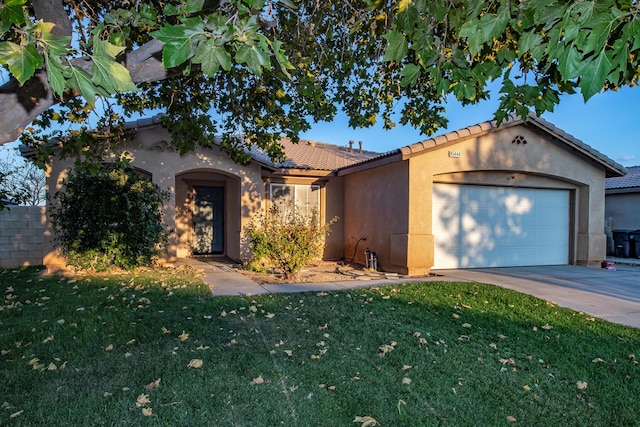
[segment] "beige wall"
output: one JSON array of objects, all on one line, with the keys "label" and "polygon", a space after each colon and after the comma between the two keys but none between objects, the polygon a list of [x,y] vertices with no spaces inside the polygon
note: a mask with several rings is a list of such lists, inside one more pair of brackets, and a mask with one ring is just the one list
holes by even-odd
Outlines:
[{"label": "beige wall", "polygon": [[[453,144],[438,146],[433,144],[413,153],[404,150],[404,161],[372,170],[355,172],[345,176],[345,204],[363,206],[345,225],[345,247],[349,248],[358,236],[371,234],[376,237],[366,244],[377,252],[383,269],[411,275],[427,273],[433,264],[432,203],[433,182],[491,185],[513,187],[558,188],[570,190],[571,200],[570,264],[595,265],[604,259],[606,246],[604,231],[604,169],[572,152],[564,143],[553,141],[547,135],[518,124],[460,140]],[[378,222],[368,220],[359,225],[357,215],[366,215],[367,212],[382,213]],[[512,142],[517,136],[525,138],[526,144]],[[450,157],[449,150],[459,151],[460,157]],[[362,188],[376,190],[373,196]]]},{"label": "beige wall", "polygon": [[[190,256],[193,242],[193,186],[222,187],[225,191],[225,255],[234,260],[243,261],[250,257],[248,242],[242,233],[252,216],[267,207],[269,182],[299,184],[316,184],[321,186],[321,214],[326,222],[337,216],[339,220],[331,227],[332,233],[326,238],[325,259],[339,259],[343,257],[343,191],[342,178],[330,175],[329,171],[321,172],[298,171],[298,176],[289,172],[284,175],[267,172],[258,164],[241,165],[232,161],[225,153],[216,148],[209,150],[199,149],[192,153],[182,156],[175,152],[170,144],[171,136],[160,124],[141,128],[132,140],[127,142],[126,149],[132,158],[132,165],[150,174],[155,184],[172,195],[163,207],[164,221],[172,232],[166,253],[162,260],[171,262],[177,258]],[[56,191],[60,189],[67,169],[72,167],[73,161],[56,158],[48,173],[48,188]],[[45,262],[51,269],[64,268],[64,261],[54,249],[50,240],[46,248]]]},{"label": "beige wall", "polygon": [[132,164],[151,173],[155,183],[173,195],[163,209],[167,226],[175,231],[171,236],[168,251],[168,260],[191,255],[191,219],[190,214],[191,190],[193,185],[221,186],[225,188],[225,255],[236,260],[241,260],[246,250],[241,238],[243,227],[247,225],[252,213],[261,209],[261,204],[264,194],[264,188],[261,182],[261,167],[255,164],[244,166],[233,161],[223,152],[217,148],[207,150],[199,149],[182,157],[170,146],[171,136],[162,126],[147,127],[138,132],[128,148],[134,159]]},{"label": "beige wall", "polygon": [[[225,226],[225,255],[238,261],[248,253],[241,237],[243,228],[248,224],[251,214],[261,209],[264,192],[260,166],[256,164],[245,166],[235,163],[224,153],[217,148],[209,150],[198,149],[192,153],[182,156],[175,152],[170,144],[171,136],[160,124],[141,129],[125,147],[132,157],[132,165],[151,174],[154,183],[172,195],[163,207],[164,220],[168,227],[172,231],[163,261],[172,261],[179,257],[190,256],[191,230],[191,186],[196,185],[221,186],[225,188],[225,214],[227,220]],[[56,159],[48,170],[48,190],[58,190],[66,173],[66,169],[72,167],[73,161]],[[49,240],[46,250],[45,265],[55,268],[64,264]]]},{"label": "beige wall", "polygon": [[[326,222],[335,216],[340,217],[328,238],[324,256],[328,259],[344,258],[364,264],[364,252],[367,247],[378,254],[378,265],[384,270],[413,275],[428,273],[433,264],[434,240],[432,233],[432,195],[434,182],[522,187],[568,189],[571,196],[571,230],[569,259],[572,264],[593,265],[604,259],[606,242],[604,232],[604,170],[599,164],[582,157],[560,141],[555,141],[547,134],[519,124],[506,126],[456,140],[454,144],[437,145],[431,140],[420,150],[403,149],[401,154],[393,155],[334,174],[318,171],[267,171],[258,164],[238,165],[217,149],[201,150],[182,156],[172,150],[169,133],[159,125],[142,128],[126,148],[133,157],[133,165],[151,174],[154,182],[172,195],[163,209],[166,223],[173,230],[166,258],[170,260],[190,255],[192,236],[192,195],[194,185],[218,186],[225,189],[225,254],[235,260],[246,259],[249,254],[243,231],[253,214],[267,207],[269,182],[321,185],[321,213]],[[57,160],[49,170],[48,183],[50,190],[58,188],[70,161]],[[49,239],[45,251],[45,264],[59,263]],[[460,152],[460,157],[450,157],[449,150]],[[521,144],[512,142],[519,136]]]},{"label": "beige wall", "polygon": [[326,239],[326,243],[324,255],[324,259],[338,260],[347,255],[344,252],[344,208],[343,185],[343,179],[340,177],[331,177],[326,180],[323,195],[323,199],[321,203],[324,207],[324,220],[326,224],[334,218],[338,221],[331,226],[331,233]]},{"label": "beige wall", "polygon": [[[398,162],[344,176],[344,203],[346,208],[344,215],[344,256],[348,262],[352,259],[361,264],[365,263],[364,253],[367,247],[378,255],[378,266],[387,271],[401,271],[406,264],[409,255],[407,251],[408,225],[407,211],[409,204],[409,172],[407,162]],[[363,236],[367,241],[357,242]]]},{"label": "beige wall", "polygon": [[43,265],[44,239],[46,228],[45,206],[10,206],[0,212],[0,268],[15,268],[24,266]]}]

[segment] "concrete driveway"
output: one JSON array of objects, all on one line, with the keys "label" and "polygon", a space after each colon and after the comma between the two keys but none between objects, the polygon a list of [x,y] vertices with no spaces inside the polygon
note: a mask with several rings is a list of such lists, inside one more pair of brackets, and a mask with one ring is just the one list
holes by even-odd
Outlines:
[{"label": "concrete driveway", "polygon": [[432,273],[442,275],[442,280],[462,280],[493,284],[535,296],[545,300],[613,322],[640,328],[640,268],[617,265],[615,271],[597,268],[573,266],[548,266],[493,268],[454,270],[433,270]]}]

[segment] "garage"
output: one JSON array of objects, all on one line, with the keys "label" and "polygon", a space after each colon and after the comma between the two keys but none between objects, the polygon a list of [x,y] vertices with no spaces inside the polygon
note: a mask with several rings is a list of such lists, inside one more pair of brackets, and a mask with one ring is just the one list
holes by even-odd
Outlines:
[{"label": "garage", "polygon": [[434,183],[432,204],[434,245],[434,269],[476,268],[539,265],[563,265],[569,263],[569,190],[529,188],[498,187],[444,183]]}]

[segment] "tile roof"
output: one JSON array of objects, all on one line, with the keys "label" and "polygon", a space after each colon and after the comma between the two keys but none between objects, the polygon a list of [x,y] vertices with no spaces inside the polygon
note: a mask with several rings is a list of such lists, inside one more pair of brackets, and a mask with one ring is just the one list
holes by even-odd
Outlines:
[{"label": "tile roof", "polygon": [[[496,120],[484,122],[421,141],[407,146],[384,153],[361,150],[359,146],[349,147],[305,140],[301,140],[296,144],[292,143],[290,139],[283,137],[281,141],[287,158],[284,162],[276,163],[269,159],[264,150],[254,149],[248,151],[253,160],[272,168],[330,171],[348,170],[352,166],[364,165],[370,162],[400,154],[404,157],[418,154],[423,151],[431,149],[444,144],[451,144],[463,139],[496,130],[498,126]],[[622,188],[640,186],[640,171],[635,175],[631,174],[624,176],[627,172],[626,168],[590,146],[547,121],[532,113],[525,122],[521,118],[512,115],[502,123],[500,127],[522,124],[534,126],[548,133],[567,144],[582,154],[601,164],[605,168],[607,180],[607,188]],[[159,124],[161,121],[159,115],[151,118],[143,119],[127,124],[129,129]],[[609,185],[624,185],[624,187],[609,187]]]},{"label": "tile roof", "polygon": [[[284,148],[286,160],[280,163],[273,162],[263,150],[256,148],[247,151],[252,159],[269,167],[289,169],[322,170],[331,171],[348,166],[381,155],[376,152],[361,150],[359,145],[354,144],[352,148],[302,139],[295,145],[289,138],[283,137],[280,141]],[[125,128],[133,130],[163,123],[161,119],[162,115],[158,115],[148,118],[144,118],[125,123]],[[216,138],[216,144],[221,142]]]},{"label": "tile roof", "polygon": [[621,177],[615,177],[606,179],[605,186],[606,190],[619,189],[634,188],[638,188],[640,191],[640,166],[635,166],[633,167],[627,167],[628,175]]},{"label": "tile roof", "polygon": [[[569,145],[577,151],[599,163],[605,167],[606,177],[619,177],[626,174],[626,168],[580,140],[562,130],[546,120],[539,117],[531,113],[526,122],[520,118],[512,115],[498,127],[496,120],[484,122],[418,142],[378,156],[379,157],[385,157],[400,153],[405,158],[444,144],[452,144],[462,139],[493,131],[500,127],[511,126],[522,124],[535,126],[554,136]],[[370,159],[362,162],[363,163],[376,159]],[[348,170],[348,166],[344,168]]]},{"label": "tile roof", "polygon": [[252,150],[248,152],[254,160],[272,167],[290,169],[324,170],[331,171],[362,162],[380,155],[380,153],[362,150],[357,146],[352,148],[305,140],[301,140],[295,144],[288,138],[282,138],[280,142],[283,145],[286,157],[286,161],[279,163],[275,163],[269,159],[265,152],[261,150]]}]

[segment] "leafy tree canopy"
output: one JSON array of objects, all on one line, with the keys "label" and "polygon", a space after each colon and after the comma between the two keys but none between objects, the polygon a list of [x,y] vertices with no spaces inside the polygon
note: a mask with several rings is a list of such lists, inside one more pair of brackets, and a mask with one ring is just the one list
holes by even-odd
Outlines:
[{"label": "leafy tree canopy", "polygon": [[[0,89],[0,142],[12,141],[38,116],[36,123],[46,127],[55,121],[84,123],[98,99],[105,123],[113,126],[132,114],[156,109],[166,113],[165,124],[179,136],[174,142],[182,153],[212,143],[212,134],[223,135],[222,145],[240,161],[245,147],[255,144],[267,150],[275,158],[283,154],[277,140],[283,134],[294,139],[316,121],[330,121],[340,109],[346,111],[352,127],[365,127],[381,121],[387,129],[394,126],[391,113],[398,107],[402,124],[410,124],[428,135],[446,125],[442,101],[452,93],[461,103],[474,103],[488,97],[487,85],[494,80],[501,81],[498,121],[513,113],[525,117],[531,109],[539,114],[553,110],[561,94],[579,91],[586,101],[598,92],[636,84],[640,73],[640,7],[637,0],[490,0],[169,0],[165,1],[51,0],[6,0],[0,7],[0,62],[13,78]],[[121,133],[108,131],[78,144],[94,144],[96,137],[110,140]],[[43,136],[34,131],[25,135],[40,141]],[[232,135],[245,134],[241,141]]]}]

